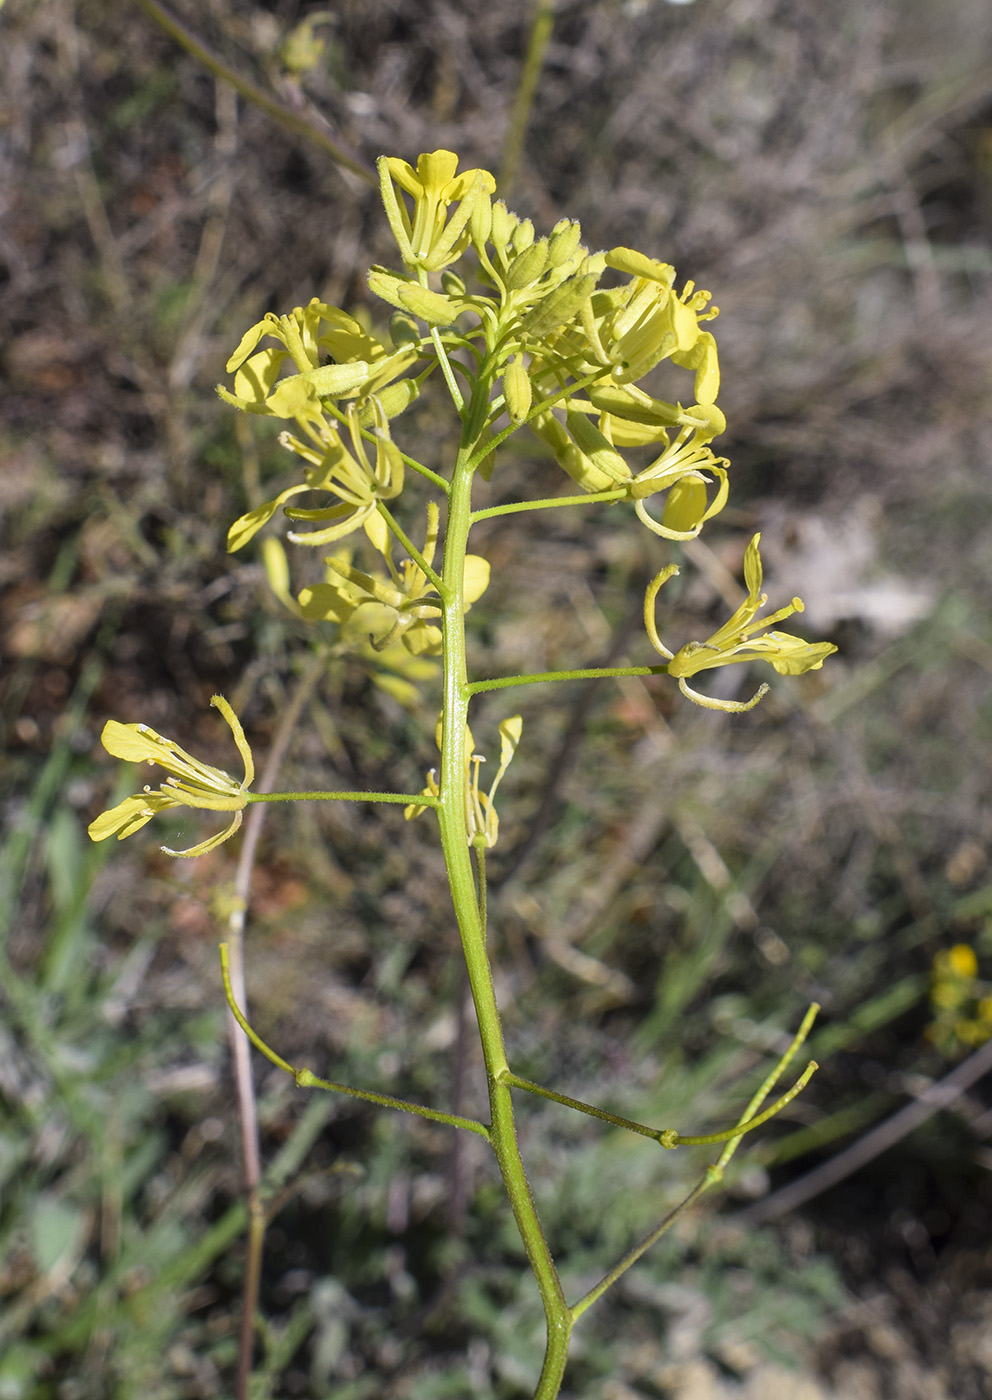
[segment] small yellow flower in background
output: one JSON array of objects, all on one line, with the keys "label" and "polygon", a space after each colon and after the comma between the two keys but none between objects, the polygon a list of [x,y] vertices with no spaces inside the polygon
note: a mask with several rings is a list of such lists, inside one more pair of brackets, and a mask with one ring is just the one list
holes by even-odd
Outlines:
[{"label": "small yellow flower in background", "polygon": [[[518,747],[522,731],[522,716],[516,715],[503,721],[499,726],[501,741],[500,764],[488,793],[481,793],[479,782],[481,765],[485,760],[484,756],[474,752],[474,740],[470,729],[466,726],[465,800],[468,839],[469,844],[492,848],[498,840],[498,817],[494,804],[496,791]],[[423,795],[437,797],[441,793],[434,769],[427,774],[427,784],[423,790]],[[405,819],[410,820],[422,814],[427,807],[411,804],[404,809]],[[437,746],[441,750],[441,721],[439,718],[435,734]]]},{"label": "small yellow flower in background", "polygon": [[146,788],[95,819],[88,827],[88,834],[93,841],[101,841],[113,835],[120,841],[137,831],[159,812],[177,806],[235,812],[233,820],[222,832],[186,850],[176,851],[163,846],[162,850],[173,856],[194,857],[207,853],[234,834],[242,823],[243,809],[248,803],[248,790],[254,778],[254,762],[241,725],[228,702],[222,696],[214,695],[209,703],[220,711],[230,728],[244,764],[244,776],[240,783],[223,771],[196,759],[174,742],[142,724],[125,724],[112,720],[105,725],[101,738],[104,747],[112,755],[127,761],[157,764],[172,775],[158,789]]},{"label": "small yellow flower in background", "polygon": [[759,550],[760,534],[756,534],[746,548],[744,566],[748,596],[728,621],[705,642],[689,642],[674,654],[661,643],[654,617],[654,604],[660,587],[679,570],[671,565],[654,578],[645,598],[645,622],[652,644],[669,662],[668,673],[678,678],[680,688],[686,696],[704,707],[731,712],[741,712],[753,708],[767,691],[767,685],[762,685],[750,701],[743,702],[717,699],[700,694],[688,686],[686,678],[704,670],[735,663],[756,660],[767,661],[779,674],[798,675],[820,668],[824,659],[838,649],[831,643],[811,643],[787,633],[771,631],[755,635],[759,630],[803,610],[802,600],[794,597],[790,604],[761,619],[756,619],[756,613],[767,603],[767,595],[761,592],[763,573]]},{"label": "small yellow flower in background", "polygon": [[989,983],[980,979],[977,957],[970,946],[962,943],[937,952],[932,963],[930,1000],[934,1018],[926,1030],[926,1037],[945,1055],[953,1055],[963,1049],[974,1049],[992,1037],[992,1000]]}]

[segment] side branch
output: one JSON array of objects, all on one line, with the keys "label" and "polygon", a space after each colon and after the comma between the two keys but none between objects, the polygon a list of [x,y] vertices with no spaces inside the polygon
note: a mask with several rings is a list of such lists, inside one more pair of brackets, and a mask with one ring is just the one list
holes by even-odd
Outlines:
[{"label": "side branch", "polygon": [[293,1077],[299,1088],[313,1087],[339,1093],[380,1106],[410,1113],[422,1118],[472,1132],[491,1142],[490,1128],[476,1120],[432,1109],[390,1096],[318,1078],[308,1067],[295,1068],[268,1046],[249,1024],[235,999],[230,976],[228,945],[222,942],[219,946],[223,982],[227,1003],[237,1023],[254,1046],[273,1064]]},{"label": "side branch", "polygon": [[614,502],[628,498],[628,493],[624,487],[613,489],[576,495],[545,498],[529,501],[513,502],[502,505],[479,509],[473,512],[471,519],[473,525],[484,519],[494,517],[573,505],[577,506],[605,502]]},{"label": "side branch", "polygon": [[410,794],[383,792],[349,791],[303,791],[298,792],[264,793],[245,793],[247,803],[314,800],[334,800],[360,802],[375,802],[407,805],[415,804],[421,807],[437,807],[438,799],[428,794]]},{"label": "side branch", "polygon": [[817,1061],[810,1061],[803,1073],[792,1087],[763,1112],[755,1116],[745,1116],[732,1128],[711,1134],[693,1135],[683,1134],[674,1129],[656,1129],[549,1089],[510,1073],[505,1079],[511,1086],[521,1089],[656,1141],[667,1150],[682,1146],[712,1145],[717,1143],[732,1142],[774,1117],[802,1091],[818,1067]]},{"label": "side branch", "polygon": [[594,679],[667,674],[667,665],[612,667],[597,667],[555,671],[490,679],[468,683],[465,688],[467,694],[471,695],[493,690],[540,683],[584,679]]},{"label": "side branch", "polygon": [[[807,1037],[820,1007],[812,1002],[795,1036],[750,1101],[734,1130],[726,1134],[695,1139],[699,1142],[729,1139],[717,1161],[711,1164],[691,1192],[643,1239],[628,1252],[594,1287],[569,1309],[572,1324],[595,1302],[672,1227],[677,1220],[708,1190],[722,1181],[725,1168],[740,1144],[741,1133],[765,1121],[793,1098],[808,1081],[817,1066],[815,1061],[810,1062],[797,1084],[768,1110],[759,1114],[758,1110]],[[690,1144],[692,1139],[682,1138],[681,1143]]]}]

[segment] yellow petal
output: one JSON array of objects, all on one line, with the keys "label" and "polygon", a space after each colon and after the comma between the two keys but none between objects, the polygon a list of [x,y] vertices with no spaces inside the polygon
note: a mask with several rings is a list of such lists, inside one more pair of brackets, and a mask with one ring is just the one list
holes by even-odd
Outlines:
[{"label": "yellow petal", "polygon": [[465,556],[464,583],[464,595],[466,604],[470,605],[480,598],[488,586],[490,578],[491,567],[489,561],[480,556],[470,554]]},{"label": "yellow petal", "polygon": [[272,518],[283,503],[294,496],[311,489],[308,485],[293,485],[282,492],[275,498],[262,504],[241,517],[233,523],[228,532],[226,547],[228,552],[235,552],[240,549]]},{"label": "yellow petal", "polygon": [[164,853],[174,857],[193,858],[205,854],[214,849],[225,841],[237,831],[242,823],[243,814],[240,810],[235,813],[234,818],[228,827],[219,833],[185,850],[174,850],[164,846],[160,848]]},{"label": "yellow petal", "polygon": [[146,793],[129,797],[115,807],[103,813],[92,822],[87,829],[90,839],[97,843],[114,835],[121,841],[144,826],[157,812],[178,804],[164,794],[158,793]]},{"label": "yellow petal", "polygon": [[242,791],[247,790],[254,779],[254,766],[253,757],[241,724],[229,703],[223,696],[216,694],[211,698],[210,704],[218,709],[231,729],[234,740],[244,763],[245,773],[241,786]]},{"label": "yellow petal", "polygon": [[105,725],[101,735],[101,744],[113,756],[132,762],[157,761],[163,750],[167,752],[159,735],[146,726],[137,724],[123,724],[115,720],[108,720]]}]

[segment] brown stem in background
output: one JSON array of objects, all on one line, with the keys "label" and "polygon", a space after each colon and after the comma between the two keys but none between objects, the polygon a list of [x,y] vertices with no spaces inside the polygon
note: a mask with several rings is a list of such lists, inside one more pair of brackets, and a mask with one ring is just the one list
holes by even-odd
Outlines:
[{"label": "brown stem in background", "polygon": [[750,1206],[729,1217],[734,1223],[747,1228],[779,1218],[845,1179],[898,1142],[936,1113],[950,1104],[987,1073],[992,1072],[992,1039],[983,1045],[946,1076],[848,1147],[816,1168]]},{"label": "brown stem in background", "polygon": [[339,139],[332,137],[326,129],[308,116],[287,106],[232,68],[200,39],[174,14],[158,0],[135,0],[141,9],[194,58],[218,78],[228,83],[245,99],[257,107],[290,132],[303,136],[324,150],[337,165],[373,185],[378,184],[375,172],[358,156],[347,151]]},{"label": "brown stem in background", "polygon": [[[244,1183],[249,1222],[238,1353],[236,1400],[248,1400],[253,1354],[254,1327],[267,1218],[261,1187],[261,1164],[256,1097],[251,1071],[249,1043],[229,1010],[227,1014],[244,1168]],[[250,806],[244,825],[244,838],[235,877],[235,908],[229,918],[227,936],[231,982],[239,1006],[247,1006],[244,971],[244,935],[253,868],[268,804],[261,803]],[[254,788],[258,792],[271,792],[299,717],[327,663],[325,654],[317,654],[306,668],[276,730],[275,738],[261,775]]]}]

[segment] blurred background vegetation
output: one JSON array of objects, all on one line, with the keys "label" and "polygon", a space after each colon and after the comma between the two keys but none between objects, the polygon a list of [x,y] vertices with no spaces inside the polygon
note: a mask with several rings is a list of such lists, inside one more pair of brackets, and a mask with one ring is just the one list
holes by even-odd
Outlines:
[{"label": "blurred background vegetation", "polygon": [[[980,1079],[870,1161],[867,1135],[987,1041],[992,945],[988,744],[991,737],[992,18],[983,0],[558,0],[509,201],[541,229],[576,216],[591,247],[633,244],[715,292],[733,504],[690,550],[672,628],[724,613],[748,536],[761,527],[771,596],[804,596],[806,632],[841,646],[821,674],[777,685],[760,709],[738,720],[686,706],[664,679],[521,691],[525,742],[504,787],[492,914],[508,1036],[516,1071],[649,1121],[698,1132],[731,1119],[812,998],[825,1006],[812,1051],[824,1066],[802,1098],[736,1157],[737,1176],[581,1323],[567,1387],[573,1397],[981,1397],[990,1395],[992,1106]],[[209,695],[228,695],[261,756],[319,641],[270,594],[257,547],[225,556],[224,531],[288,465],[266,425],[239,423],[212,391],[247,324],[317,296],[351,309],[368,306],[364,269],[391,254],[375,192],[327,155],[327,134],[362,162],[449,146],[470,166],[503,169],[535,8],[524,0],[361,0],[181,3],[185,23],[297,122],[292,131],[218,81],[135,5],[79,0],[8,0],[0,21],[0,465],[4,842],[0,874],[0,1400],[174,1400],[231,1394],[245,1220],[216,945],[237,851],[227,846],[189,865],[162,857],[163,822],[120,847],[87,842],[86,822],[131,788],[97,745],[104,719],[143,720],[223,766],[233,761]],[[284,1190],[266,1248],[258,1394],[316,1397],[526,1397],[542,1348],[539,1308],[492,1171],[476,1143],[339,1100],[309,1099],[264,1064],[256,1067],[269,1187]],[[483,1091],[430,823],[404,824],[400,812],[306,805],[270,813],[255,873],[247,944],[254,1023],[285,1056],[331,1077],[474,1112]],[[480,666],[493,673],[646,658],[638,609],[659,550],[622,507],[489,521],[477,534],[495,583],[473,614]],[[701,1165],[544,1104],[521,1104],[527,1163],[574,1293],[674,1202]],[[432,757],[433,700],[413,711],[332,650],[281,773],[280,786],[418,788]],[[555,469],[525,445],[506,453],[492,486],[501,496],[556,486]],[[773,1192],[830,1162],[836,1179],[779,1219]],[[495,703],[473,721],[480,744],[506,711]],[[410,434],[431,432],[429,406],[406,417]]]}]

